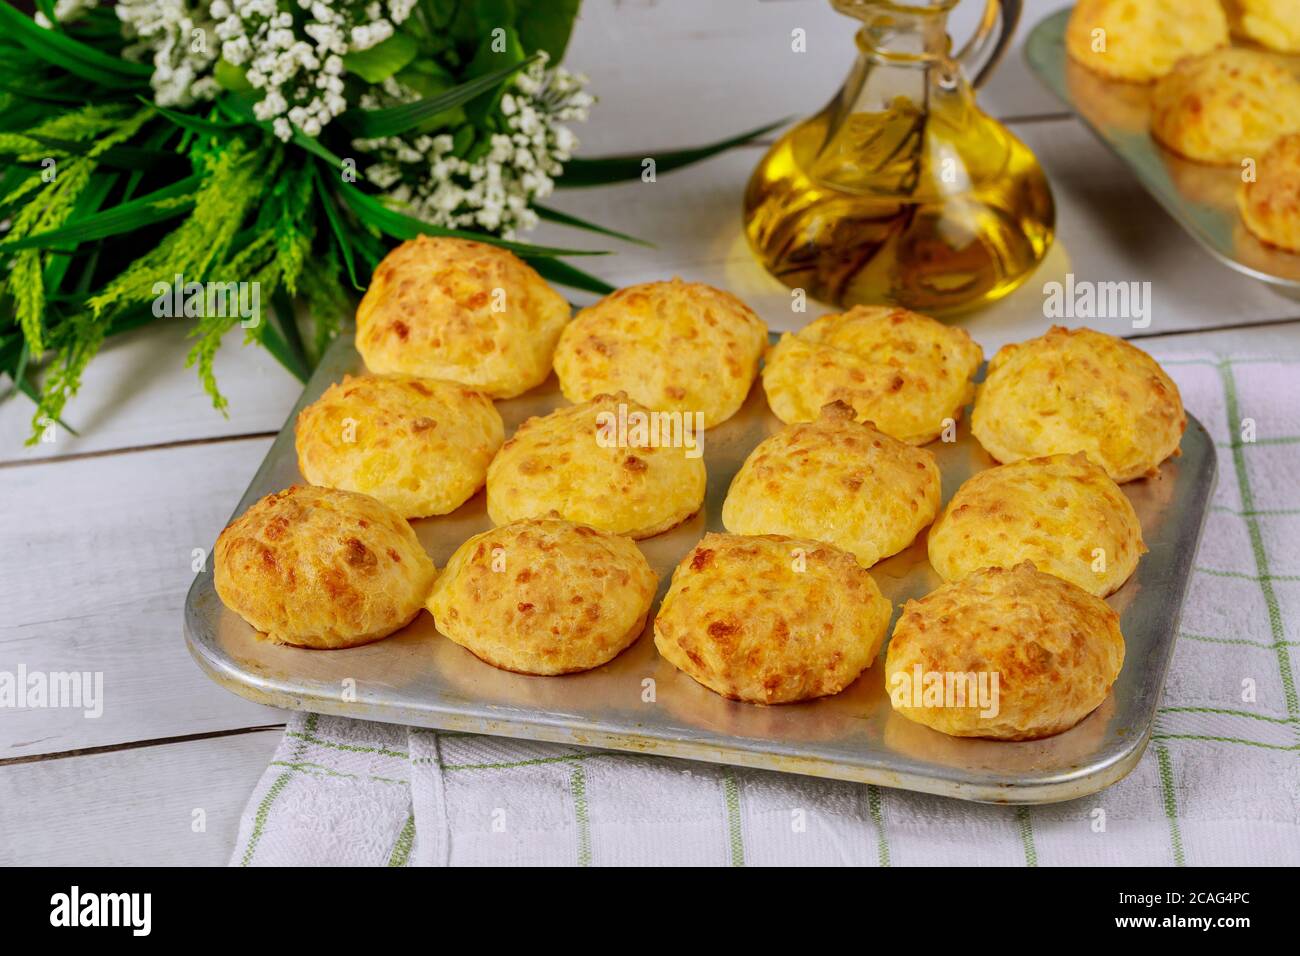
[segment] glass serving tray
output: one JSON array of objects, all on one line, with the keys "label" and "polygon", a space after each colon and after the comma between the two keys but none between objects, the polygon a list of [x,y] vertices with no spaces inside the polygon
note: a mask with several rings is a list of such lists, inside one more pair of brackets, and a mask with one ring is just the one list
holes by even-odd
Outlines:
[{"label": "glass serving tray", "polygon": [[[1157,477],[1123,485],[1139,516],[1149,551],[1124,587],[1107,599],[1120,613],[1127,649],[1124,668],[1105,703],[1075,728],[1045,740],[1011,743],[949,737],[894,714],[883,683],[883,649],[875,664],[842,694],[810,702],[769,707],[727,700],[702,687],[658,656],[650,630],[609,664],[589,672],[558,677],[535,677],[496,670],[438,633],[428,612],[388,639],[350,650],[319,651],[272,644],[222,605],[209,566],[195,579],[185,604],[184,631],[190,650],[207,675],[227,689],[266,705],[418,726],[641,752],[872,783],[980,801],[1026,804],[1059,801],[1093,793],[1119,780],[1136,764],[1149,738],[1215,477],[1213,445],[1201,424],[1190,417],[1180,456],[1165,463]],[[754,445],[780,428],[757,381],[740,413],[703,437],[709,487],[702,511],[677,529],[638,543],[661,579],[655,610],[677,562],[707,530],[721,531],[720,507],[734,474]],[[297,412],[345,374],[364,370],[348,333],[329,349],[234,512],[236,516],[264,495],[300,481],[292,433]],[[904,600],[921,597],[942,583],[927,562],[925,532],[909,548],[871,569],[896,616]],[[490,527],[482,491],[451,515],[413,522],[414,530],[440,569],[463,540]],[[956,443],[932,442],[942,473],[944,502],[968,476],[993,464],[962,421]],[[566,404],[553,378],[519,398],[498,403],[509,436],[522,420]],[[654,701],[643,700],[646,678],[654,680]]]},{"label": "glass serving tray", "polygon": [[[1245,228],[1236,206],[1236,191],[1241,182],[1241,169],[1236,166],[1213,166],[1189,161],[1164,148],[1149,134],[1151,84],[1135,84],[1106,79],[1073,61],[1065,50],[1064,37],[1070,9],[1046,17],[1033,28],[1025,43],[1025,57],[1031,69],[1133,172],[1141,184],[1180,225],[1217,258],[1238,271],[1300,294],[1300,256],[1263,243]],[[1299,58],[1264,52],[1289,69],[1300,73]]]}]

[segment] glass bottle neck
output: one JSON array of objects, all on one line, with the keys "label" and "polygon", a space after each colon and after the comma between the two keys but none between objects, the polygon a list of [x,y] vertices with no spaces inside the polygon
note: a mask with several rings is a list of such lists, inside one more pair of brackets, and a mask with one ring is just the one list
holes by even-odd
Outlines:
[{"label": "glass bottle neck", "polygon": [[947,32],[946,13],[927,12],[906,14],[895,11],[875,13],[865,17],[863,27],[857,32],[856,42],[861,55],[870,59],[905,65],[910,63],[925,66],[947,61],[951,50],[951,41]]},{"label": "glass bottle neck", "polygon": [[806,167],[813,179],[826,186],[844,191],[898,194],[915,190],[933,151],[930,131],[935,121],[952,128],[964,126],[975,106],[958,64],[950,57],[951,43],[945,28],[949,4],[905,7],[897,3],[839,0],[837,7],[854,4],[853,14],[863,23],[855,38],[860,53],[843,87],[816,119],[821,132],[815,153]]}]

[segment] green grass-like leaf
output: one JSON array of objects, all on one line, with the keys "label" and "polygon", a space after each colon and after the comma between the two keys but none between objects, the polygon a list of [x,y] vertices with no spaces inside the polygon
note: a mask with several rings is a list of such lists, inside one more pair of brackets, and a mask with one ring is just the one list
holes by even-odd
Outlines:
[{"label": "green grass-like leaf", "polygon": [[534,203],[532,207],[541,220],[597,233],[632,243],[653,248],[654,244],[622,232],[617,231],[563,212]]},{"label": "green grass-like leaf", "polygon": [[601,295],[607,295],[617,290],[612,285],[561,260],[553,258],[526,259],[527,262],[544,278],[555,283]]},{"label": "green grass-like leaf", "polygon": [[[126,146],[115,146],[101,152],[97,157],[99,164],[129,171],[137,169],[151,170],[160,166],[176,164],[182,160],[176,154],[163,150]],[[28,132],[25,137],[50,149],[74,155],[81,155],[91,151],[93,144],[55,138]]]},{"label": "green grass-like leaf", "polygon": [[343,56],[343,64],[346,69],[372,85],[381,83],[410,63],[419,54],[419,44],[411,36],[399,30],[383,41],[367,49],[350,52]]},{"label": "green grass-like leaf", "polygon": [[355,290],[365,291],[358,281],[349,237],[345,231],[333,197],[329,193],[318,165],[313,162],[310,167],[316,193],[332,230],[344,261],[350,282]]},{"label": "green grass-like leaf", "polygon": [[443,93],[391,108],[372,110],[351,109],[339,116],[337,121],[357,138],[370,139],[397,135],[412,129],[431,117],[464,104],[496,88],[501,82],[536,59],[536,55],[514,64],[477,77]]},{"label": "green grass-like leaf", "polygon": [[71,38],[64,33],[44,29],[4,0],[0,0],[0,28],[25,48],[51,64],[92,82],[114,89],[122,89],[145,86],[154,69],[150,66],[107,54],[94,47]]},{"label": "green grass-like leaf", "polygon": [[750,141],[785,124],[788,120],[784,119],[735,136],[706,145],[675,151],[648,151],[601,158],[574,158],[564,164],[564,171],[555,184],[560,188],[588,187],[638,179],[642,176],[644,159],[654,159],[656,173],[663,173],[693,164]]},{"label": "green grass-like leaf", "polygon": [[192,209],[196,191],[203,185],[204,176],[197,174],[146,195],[84,218],[71,225],[21,238],[0,245],[7,249],[54,248],[134,231],[144,226],[178,217]]},{"label": "green grass-like leaf", "polygon": [[350,183],[339,183],[340,194],[358,218],[364,223],[393,238],[405,241],[421,234],[433,236],[460,238],[502,247],[526,258],[569,256],[607,255],[604,251],[566,249],[532,245],[502,239],[489,235],[439,227],[389,208],[376,198],[363,192]]},{"label": "green grass-like leaf", "polygon": [[143,96],[139,96],[139,100],[176,125],[191,132],[214,134],[226,134],[246,124],[242,122],[205,119],[182,112],[159,106]]}]

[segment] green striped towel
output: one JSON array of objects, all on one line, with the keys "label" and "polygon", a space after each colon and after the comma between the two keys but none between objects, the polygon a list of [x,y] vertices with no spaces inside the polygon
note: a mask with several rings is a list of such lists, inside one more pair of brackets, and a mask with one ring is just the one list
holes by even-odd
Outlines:
[{"label": "green striped towel", "polygon": [[[1151,745],[1132,774],[1102,793],[1075,801],[1031,808],[980,805],[890,789],[637,754],[623,754],[486,736],[447,733],[309,714],[293,715],[281,746],[245,810],[232,863],[236,865],[528,865],[961,864],[1294,865],[1300,862],[1300,713],[1294,668],[1300,621],[1300,366],[1275,359],[1181,354],[1162,357],[1190,409],[1217,440],[1221,474]],[[1242,441],[1243,423],[1255,429],[1254,441]]]}]

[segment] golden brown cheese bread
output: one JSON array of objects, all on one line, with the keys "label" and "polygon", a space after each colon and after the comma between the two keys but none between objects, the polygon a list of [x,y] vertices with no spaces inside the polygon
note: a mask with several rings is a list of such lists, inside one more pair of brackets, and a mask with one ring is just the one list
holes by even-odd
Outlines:
[{"label": "golden brown cheese bread", "polygon": [[788,426],[755,447],[733,479],[721,513],[726,530],[739,534],[781,534],[823,541],[854,554],[865,568],[907,547],[938,512],[941,496],[940,473],[932,453],[879,433],[872,424],[855,422],[853,409],[839,401],[825,407],[817,421]]},{"label": "golden brown cheese bread", "polygon": [[591,402],[556,410],[549,415],[527,419],[493,459],[487,474],[487,511],[496,525],[554,513],[568,520],[635,538],[649,537],[670,529],[696,513],[704,501],[707,473],[697,444],[694,448],[663,445],[664,432],[637,431],[637,416],[649,416],[649,410],[621,394],[599,396]]},{"label": "golden brown cheese bread", "polygon": [[488,663],[505,670],[538,675],[555,675],[591,669],[609,661],[641,636],[659,581],[636,545],[627,538],[563,520],[548,518],[515,522],[472,537],[452,554],[427,603],[440,632]]},{"label": "golden brown cheese bread", "polygon": [[988,365],[986,377],[978,391],[971,420],[972,432],[987,452],[1000,462],[1083,451],[1119,483],[1154,474],[1165,459],[1177,453],[1187,421],[1177,386],[1149,355],[1123,340],[1091,329],[1054,327],[1043,336],[1001,348]]},{"label": "golden brown cheese bread", "polygon": [[1069,57],[1087,68],[1114,79],[1145,83],[1168,73],[1180,59],[1228,45],[1228,22],[1218,0],[1078,0],[1073,9],[1066,30],[1065,44]]},{"label": "golden brown cheese bread", "polygon": [[735,296],[710,286],[676,279],[623,288],[579,313],[561,334],[553,362],[565,397],[576,404],[621,390],[649,409],[701,413],[707,429],[735,415],[747,396],[767,344],[767,329],[757,315]]},{"label": "golden brown cheese bread", "polygon": [[1073,727],[1102,703],[1121,669],[1126,651],[1117,613],[1101,599],[1060,578],[1038,571],[1027,561],[1011,569],[991,568],[978,571],[958,582],[946,584],[921,599],[907,602],[891,637],[886,658],[885,685],[895,711],[907,718],[952,736],[1023,740],[1050,736]]},{"label": "golden brown cheese bread", "polygon": [[1224,0],[1232,30],[1239,35],[1274,50],[1285,53],[1300,53],[1300,0]]},{"label": "golden brown cheese bread", "polygon": [[971,379],[982,361],[982,351],[966,332],[909,310],[880,306],[857,306],[847,312],[822,316],[797,333],[787,334],[770,350],[762,377],[770,408],[785,423],[815,420],[824,405],[840,400],[854,408],[860,421],[872,421],[881,432],[911,444],[923,444],[940,436],[947,420],[955,421],[973,394]]},{"label": "golden brown cheese bread", "polygon": [[727,698],[766,704],[786,703],[839,693],[871,665],[883,640],[892,609],[869,574],[850,553],[815,541],[781,536],[744,536],[709,533],[679,563],[654,623],[655,645],[664,658],[703,685]]},{"label": "golden brown cheese bread", "polygon": [[1012,567],[1029,560],[1041,571],[1060,577],[1100,597],[1116,591],[1134,571],[1142,554],[1146,552],[1137,515],[1128,498],[1103,469],[1081,453],[1024,460],[980,471],[961,485],[931,529],[928,538],[929,562],[945,581],[957,581],[984,567]]},{"label": "golden brown cheese bread", "polygon": [[1239,212],[1248,230],[1262,241],[1287,251],[1300,253],[1300,132],[1280,137],[1258,160],[1255,182],[1243,182],[1237,197]]},{"label": "golden brown cheese bread", "polygon": [[360,645],[388,636],[411,621],[421,610],[437,571],[405,519],[369,495],[325,488],[295,486],[260,499],[221,533],[214,549],[214,586],[225,605],[274,642],[314,648],[342,648]]},{"label": "golden brown cheese bread", "polygon": [[1237,165],[1247,158],[1256,158],[1281,134],[1300,130],[1300,80],[1266,54],[1246,49],[1223,49],[1183,60],[1153,87],[1151,103],[1151,130],[1156,139],[1180,155],[1199,162]]},{"label": "golden brown cheese bread", "polygon": [[296,444],[300,472],[312,484],[370,494],[409,519],[450,513],[470,498],[485,483],[487,467],[504,440],[503,421],[489,398],[460,384],[408,376],[345,376],[342,382],[330,386],[319,399],[302,410],[297,419]]},{"label": "golden brown cheese bread", "polygon": [[407,374],[464,383],[494,398],[511,398],[543,382],[549,375],[555,344],[571,313],[568,303],[536,271],[508,250],[475,241],[421,236],[397,246],[379,265],[357,312],[356,346],[370,372]]}]

